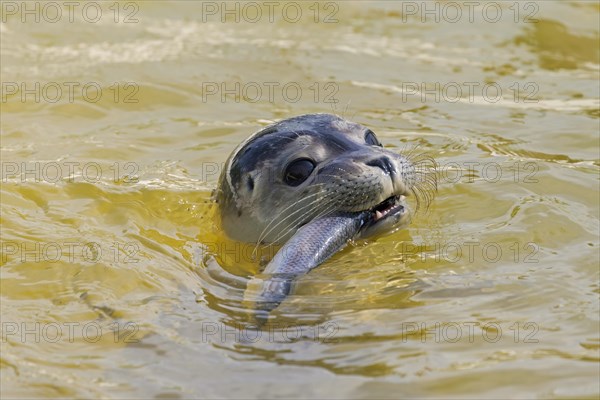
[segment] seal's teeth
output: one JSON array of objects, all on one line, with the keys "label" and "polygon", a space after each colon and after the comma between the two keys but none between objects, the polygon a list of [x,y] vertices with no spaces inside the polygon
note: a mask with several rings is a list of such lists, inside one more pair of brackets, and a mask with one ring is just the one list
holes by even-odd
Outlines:
[{"label": "seal's teeth", "polygon": [[375,214],[375,220],[380,220],[378,219],[382,218],[383,214],[379,211],[376,211]]}]

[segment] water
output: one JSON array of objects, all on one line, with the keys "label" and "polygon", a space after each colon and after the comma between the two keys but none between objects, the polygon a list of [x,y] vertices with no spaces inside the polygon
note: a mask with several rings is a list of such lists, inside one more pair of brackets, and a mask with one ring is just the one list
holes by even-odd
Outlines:
[{"label": "water", "polygon": [[[1,376],[3,397],[106,397],[110,398],[243,397],[403,398],[408,397],[597,398],[600,348],[598,312],[599,31],[597,2],[491,2],[470,9],[461,2],[459,15],[450,3],[380,2],[297,3],[302,15],[295,21],[295,4],[277,3],[271,23],[266,5],[260,18],[243,5],[223,23],[220,3],[154,1],[129,3],[101,2],[102,14],[96,22],[95,6],[75,7],[72,23],[65,5],[61,16],[41,4],[22,23],[21,3],[3,2],[0,28],[2,64],[2,145]],[[261,267],[246,246],[227,241],[219,234],[210,197],[223,162],[238,143],[268,122],[308,112],[333,112],[368,126],[392,150],[414,149],[435,158],[440,166],[439,191],[430,208],[419,212],[409,228],[373,242],[357,242],[297,282],[294,294],[275,311],[273,321],[259,330],[251,324],[242,302],[246,284]],[[435,13],[421,20],[426,6]]]}]

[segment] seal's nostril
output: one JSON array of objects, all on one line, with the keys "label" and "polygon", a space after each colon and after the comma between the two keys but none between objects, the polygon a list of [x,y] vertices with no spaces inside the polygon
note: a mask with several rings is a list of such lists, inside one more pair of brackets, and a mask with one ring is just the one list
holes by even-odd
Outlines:
[{"label": "seal's nostril", "polygon": [[371,160],[366,163],[366,165],[379,168],[389,175],[394,175],[396,174],[396,170],[394,166],[388,157],[383,156],[379,158]]}]

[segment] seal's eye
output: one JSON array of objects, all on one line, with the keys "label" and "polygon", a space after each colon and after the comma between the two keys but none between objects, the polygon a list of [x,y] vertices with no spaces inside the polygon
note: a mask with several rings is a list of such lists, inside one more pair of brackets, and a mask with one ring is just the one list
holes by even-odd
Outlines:
[{"label": "seal's eye", "polygon": [[382,147],[382,145],[378,140],[373,131],[369,130],[367,130],[365,134],[365,142],[370,145]]},{"label": "seal's eye", "polygon": [[292,161],[287,167],[284,174],[284,181],[287,185],[292,186],[298,186],[307,179],[315,168],[315,163],[309,159],[303,158]]}]

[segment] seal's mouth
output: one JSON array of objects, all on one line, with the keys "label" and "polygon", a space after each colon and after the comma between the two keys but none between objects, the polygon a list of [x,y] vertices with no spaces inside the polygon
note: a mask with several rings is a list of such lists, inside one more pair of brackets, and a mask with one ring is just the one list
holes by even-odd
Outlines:
[{"label": "seal's mouth", "polygon": [[381,220],[403,212],[405,207],[402,203],[402,196],[396,195],[388,198],[371,209],[372,214],[372,218],[373,224]]},{"label": "seal's mouth", "polygon": [[367,237],[390,233],[395,231],[406,225],[410,220],[409,211],[404,201],[405,195],[394,195],[387,198],[373,207],[364,211],[362,215],[366,217],[359,233],[359,237]]}]

